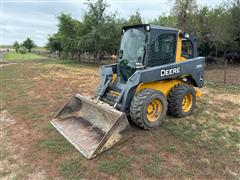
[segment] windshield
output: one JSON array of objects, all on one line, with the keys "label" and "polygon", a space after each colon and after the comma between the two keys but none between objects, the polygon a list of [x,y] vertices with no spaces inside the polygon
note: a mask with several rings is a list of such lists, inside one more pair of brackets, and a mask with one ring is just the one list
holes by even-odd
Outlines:
[{"label": "windshield", "polygon": [[137,62],[142,62],[143,57],[144,53],[144,47],[146,39],[146,37],[145,33],[137,29],[131,29],[127,31],[126,31],[122,38],[120,49],[121,54],[122,53],[120,57],[120,61],[122,60],[130,67],[135,68]]}]

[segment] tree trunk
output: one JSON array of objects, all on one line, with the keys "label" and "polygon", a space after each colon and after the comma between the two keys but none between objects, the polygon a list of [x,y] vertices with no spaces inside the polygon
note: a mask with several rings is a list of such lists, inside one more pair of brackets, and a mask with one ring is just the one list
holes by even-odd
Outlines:
[{"label": "tree trunk", "polygon": [[218,44],[216,42],[215,51],[215,57],[218,57]]},{"label": "tree trunk", "polygon": [[94,60],[93,58],[95,64],[96,60],[96,54],[94,52]]},{"label": "tree trunk", "polygon": [[81,62],[81,52],[79,52],[78,55],[78,61]]},{"label": "tree trunk", "polygon": [[224,62],[224,84],[226,84],[227,78],[227,59],[225,59]]},{"label": "tree trunk", "polygon": [[74,57],[75,53],[73,51],[71,54],[71,59],[74,60]]},{"label": "tree trunk", "polygon": [[88,54],[88,61],[90,64],[90,56],[91,56],[89,51]]},{"label": "tree trunk", "polygon": [[100,54],[102,53],[98,52],[97,57],[97,62],[99,66],[101,66],[100,59],[101,61],[100,57]]}]

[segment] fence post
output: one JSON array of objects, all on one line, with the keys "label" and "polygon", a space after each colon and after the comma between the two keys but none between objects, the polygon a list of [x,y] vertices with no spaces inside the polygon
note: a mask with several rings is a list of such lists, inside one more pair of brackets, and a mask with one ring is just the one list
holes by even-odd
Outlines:
[{"label": "fence post", "polygon": [[225,58],[224,63],[224,84],[226,84],[226,80],[227,76],[226,78],[227,74],[227,60]]}]

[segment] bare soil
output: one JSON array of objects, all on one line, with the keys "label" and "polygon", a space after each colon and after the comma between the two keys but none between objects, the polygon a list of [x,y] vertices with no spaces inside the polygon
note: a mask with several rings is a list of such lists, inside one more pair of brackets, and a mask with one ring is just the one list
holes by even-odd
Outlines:
[{"label": "bare soil", "polygon": [[[206,80],[208,80],[219,83],[224,83],[224,78],[225,68],[223,64],[212,64],[207,67],[206,70],[205,76]],[[240,64],[237,65],[231,64],[227,66],[226,71],[226,83],[229,84],[234,84],[239,85],[240,83]]]}]

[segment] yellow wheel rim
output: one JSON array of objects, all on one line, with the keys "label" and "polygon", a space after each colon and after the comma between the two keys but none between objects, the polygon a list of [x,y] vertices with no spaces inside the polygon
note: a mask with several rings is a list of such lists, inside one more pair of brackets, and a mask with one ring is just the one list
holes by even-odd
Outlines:
[{"label": "yellow wheel rim", "polygon": [[153,122],[157,120],[160,116],[162,112],[162,104],[160,100],[159,99],[155,99],[153,100],[152,100],[149,104],[147,108],[147,117],[148,121]]},{"label": "yellow wheel rim", "polygon": [[193,98],[192,94],[188,94],[184,96],[182,102],[182,108],[183,112],[187,112],[190,111],[191,107],[192,109],[192,104]]}]

